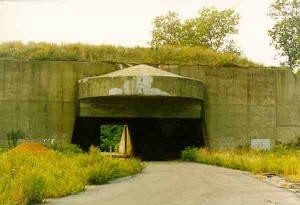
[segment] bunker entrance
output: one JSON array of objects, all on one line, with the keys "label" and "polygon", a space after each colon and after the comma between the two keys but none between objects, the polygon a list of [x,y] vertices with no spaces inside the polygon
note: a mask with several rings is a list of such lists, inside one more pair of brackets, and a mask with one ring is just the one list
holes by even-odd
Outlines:
[{"label": "bunker entrance", "polygon": [[110,118],[78,117],[76,120],[75,127],[73,135],[72,142],[78,145],[85,150],[88,150],[90,146],[94,145],[96,146],[100,146],[101,140],[100,138],[101,134],[101,127],[108,124],[113,125],[127,125],[130,135],[133,156],[139,157],[144,160],[167,160],[179,158],[180,152],[183,149],[188,146],[204,146],[204,140],[201,119],[183,119],[161,118]]},{"label": "bunker entrance", "polygon": [[[123,133],[120,142],[119,150],[122,150],[122,145],[130,145],[130,153],[126,148],[124,154],[140,157],[145,160],[165,160],[178,158],[181,150],[188,146],[200,146],[204,145],[201,119],[204,119],[203,103],[204,97],[204,86],[202,82],[198,80],[174,74],[161,69],[145,65],[137,65],[131,67],[119,70],[99,76],[88,77],[78,81],[78,94],[79,100],[78,113],[73,136],[73,143],[79,144],[83,149],[88,150],[91,145],[100,146],[101,140],[100,126],[107,124],[125,124],[128,126]],[[128,136],[130,136],[130,141],[128,141]]]}]

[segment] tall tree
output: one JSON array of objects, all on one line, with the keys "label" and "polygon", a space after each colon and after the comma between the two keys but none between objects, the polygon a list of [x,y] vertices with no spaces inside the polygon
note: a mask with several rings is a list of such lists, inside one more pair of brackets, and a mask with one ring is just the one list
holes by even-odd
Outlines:
[{"label": "tall tree", "polygon": [[275,2],[271,5],[269,14],[275,21],[273,28],[269,30],[269,34],[272,39],[272,43],[275,48],[278,49],[281,56],[286,57],[286,61],[282,62],[283,64],[288,66],[293,71],[300,63],[300,0],[275,0]]},{"label": "tall tree", "polygon": [[199,13],[197,17],[192,19],[187,20],[184,25],[185,37],[185,41],[187,45],[198,45],[207,47],[216,50],[220,50],[224,44],[226,37],[232,34],[236,34],[238,31],[237,26],[239,22],[240,16],[234,10],[228,9],[223,11],[219,11],[215,8],[203,8]]},{"label": "tall tree", "polygon": [[166,15],[156,17],[154,21],[154,27],[152,33],[152,39],[151,46],[156,47],[162,45],[178,45],[201,46],[211,48],[216,50],[220,50],[224,46],[227,37],[238,32],[237,27],[240,17],[234,10],[228,9],[223,11],[219,11],[215,8],[205,8],[200,10],[197,17],[189,19],[184,22],[181,22],[178,13],[170,12]]},{"label": "tall tree", "polygon": [[157,47],[163,45],[179,45],[181,41],[182,37],[182,26],[178,13],[169,11],[167,15],[165,15],[159,16],[155,18],[153,23],[154,27],[152,33],[152,39],[151,44],[153,47]]}]

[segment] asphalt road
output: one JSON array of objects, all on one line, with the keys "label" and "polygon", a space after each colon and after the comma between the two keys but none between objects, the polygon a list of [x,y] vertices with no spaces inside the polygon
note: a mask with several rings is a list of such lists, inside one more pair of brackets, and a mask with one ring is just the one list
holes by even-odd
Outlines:
[{"label": "asphalt road", "polygon": [[87,191],[71,196],[50,201],[49,204],[54,205],[135,205],[228,205],[286,205],[300,205],[300,198],[295,194],[287,190],[276,187],[250,176],[243,172],[217,167],[193,163],[175,162],[149,162],[143,173],[136,176],[115,181],[109,184],[97,186]]}]

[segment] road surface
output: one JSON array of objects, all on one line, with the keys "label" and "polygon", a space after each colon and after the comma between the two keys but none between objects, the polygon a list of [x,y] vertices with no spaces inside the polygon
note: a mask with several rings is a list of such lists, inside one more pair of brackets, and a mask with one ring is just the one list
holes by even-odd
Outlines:
[{"label": "road surface", "polygon": [[272,205],[300,205],[300,198],[295,194],[287,190],[276,187],[252,177],[243,172],[229,169],[200,164],[195,163],[175,162],[149,162],[143,173],[133,177],[117,180],[109,184],[98,186],[87,191],[71,196],[59,199],[51,200],[48,205],[145,205]]}]

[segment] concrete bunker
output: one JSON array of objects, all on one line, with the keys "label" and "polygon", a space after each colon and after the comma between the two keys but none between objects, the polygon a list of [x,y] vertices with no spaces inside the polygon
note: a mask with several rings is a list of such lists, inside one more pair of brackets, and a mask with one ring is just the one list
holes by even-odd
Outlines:
[{"label": "concrete bunker", "polygon": [[79,81],[79,103],[78,114],[76,119],[72,142],[80,145],[83,149],[87,149],[92,145],[99,145],[100,141],[100,126],[104,124],[127,124],[130,133],[133,155],[147,160],[168,159],[177,158],[181,150],[187,146],[203,146],[205,141],[203,114],[202,103],[203,105],[203,83],[197,80],[180,76],[152,67],[144,65],[140,65],[117,71],[100,76],[85,78]]}]

